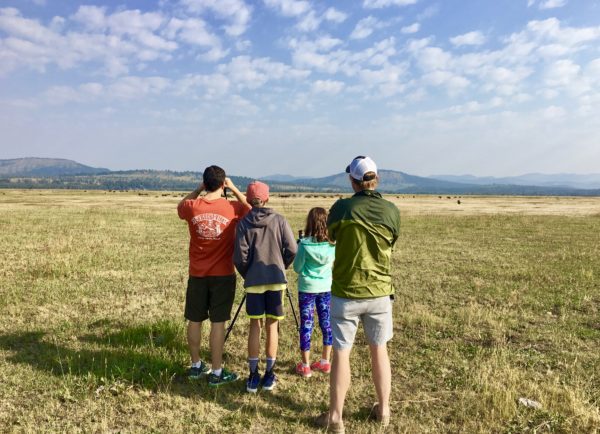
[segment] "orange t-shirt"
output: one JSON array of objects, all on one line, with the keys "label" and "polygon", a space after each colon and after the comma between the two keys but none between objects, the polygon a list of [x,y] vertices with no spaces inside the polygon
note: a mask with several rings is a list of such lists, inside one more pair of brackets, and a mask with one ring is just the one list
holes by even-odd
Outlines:
[{"label": "orange t-shirt", "polygon": [[180,203],[178,210],[179,217],[187,221],[190,234],[189,257],[189,274],[196,277],[215,276],[222,276],[234,274],[233,256],[236,227],[238,221],[246,215],[250,208],[237,201],[230,202],[224,198],[213,200],[207,200],[203,198],[198,198],[194,200],[186,200]]}]

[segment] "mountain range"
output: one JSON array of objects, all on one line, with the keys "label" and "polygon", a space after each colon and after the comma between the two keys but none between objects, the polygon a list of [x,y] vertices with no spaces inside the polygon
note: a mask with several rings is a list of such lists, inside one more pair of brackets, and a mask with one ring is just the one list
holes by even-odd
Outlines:
[{"label": "mountain range", "polygon": [[600,174],[573,174],[569,173],[553,174],[530,173],[518,176],[506,177],[478,177],[471,175],[432,175],[429,177],[445,181],[483,185],[491,185],[495,184],[504,185],[529,185],[553,187],[568,187],[586,189],[596,189],[600,188]]},{"label": "mountain range", "polygon": [[[112,171],[108,169],[91,167],[67,159],[33,158],[0,160],[0,187],[9,188],[61,188],[84,189],[143,190],[190,190],[196,187],[201,179],[203,173],[190,171],[144,170]],[[600,195],[600,174],[580,175],[559,174],[555,175],[530,174],[519,177],[502,178],[447,175],[421,177],[394,170],[379,170],[380,184],[378,190],[388,193],[411,194],[452,194],[529,195],[577,195],[595,196]],[[273,192],[322,192],[339,193],[351,191],[346,172],[329,176],[316,178],[298,177],[282,174],[267,176],[261,179],[269,183]],[[230,176],[236,185],[246,185],[253,178]]]}]

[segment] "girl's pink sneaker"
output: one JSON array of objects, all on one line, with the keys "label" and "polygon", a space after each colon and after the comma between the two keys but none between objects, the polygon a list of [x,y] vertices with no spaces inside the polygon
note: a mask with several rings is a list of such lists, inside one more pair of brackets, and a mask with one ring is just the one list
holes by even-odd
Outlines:
[{"label": "girl's pink sneaker", "polygon": [[301,362],[296,365],[296,373],[305,378],[309,378],[312,376],[311,367],[305,366],[307,367],[304,366],[302,362]]},{"label": "girl's pink sneaker", "polygon": [[329,362],[323,363],[319,360],[311,364],[310,368],[316,371],[320,371],[327,374],[330,373],[331,369],[331,365]]}]

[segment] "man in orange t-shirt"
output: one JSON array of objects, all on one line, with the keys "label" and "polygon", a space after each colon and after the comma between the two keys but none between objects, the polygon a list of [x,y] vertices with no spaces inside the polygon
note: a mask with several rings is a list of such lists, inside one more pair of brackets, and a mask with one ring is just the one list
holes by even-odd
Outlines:
[{"label": "man in orange t-shirt", "polygon": [[[236,281],[233,259],[236,225],[250,209],[245,197],[225,174],[223,169],[214,165],[206,168],[203,174],[203,183],[180,202],[177,209],[179,217],[188,222],[190,235],[189,254],[189,276],[186,294],[185,317],[188,321],[187,334],[188,345],[192,361],[192,365],[188,372],[188,377],[196,379],[208,374],[209,386],[215,387],[236,380],[238,375],[223,368],[222,362],[225,328],[225,321],[229,320],[235,295]],[[202,321],[210,319],[211,324],[210,341],[212,371],[200,358],[200,342]],[[230,201],[222,197],[225,188],[230,188],[238,201]],[[200,193],[205,190],[206,194],[199,198]]]}]

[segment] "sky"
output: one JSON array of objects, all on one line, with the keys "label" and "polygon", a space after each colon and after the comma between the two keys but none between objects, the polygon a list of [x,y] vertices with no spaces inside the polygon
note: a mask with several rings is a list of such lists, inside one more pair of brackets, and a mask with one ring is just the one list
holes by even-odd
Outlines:
[{"label": "sky", "polygon": [[229,174],[256,177],[277,174],[323,176],[341,172],[355,155],[370,155],[380,167],[418,175],[455,174],[509,176],[527,173],[599,173],[600,165],[600,0],[170,0],[77,1],[73,0],[0,0],[0,159],[32,156],[73,159],[84,164],[118,170],[143,168],[200,171],[211,163],[221,165]]}]

